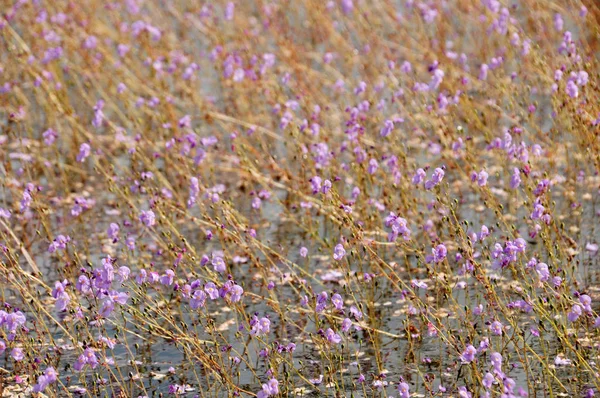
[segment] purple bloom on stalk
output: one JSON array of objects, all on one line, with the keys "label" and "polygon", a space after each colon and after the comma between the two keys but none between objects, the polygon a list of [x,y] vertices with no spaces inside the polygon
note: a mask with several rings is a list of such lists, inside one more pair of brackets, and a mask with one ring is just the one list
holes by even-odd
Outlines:
[{"label": "purple bloom on stalk", "polygon": [[121,266],[117,271],[117,277],[119,282],[122,283],[128,280],[129,276],[131,272],[129,268],[125,266]]},{"label": "purple bloom on stalk", "polygon": [[578,88],[574,81],[573,80],[569,80],[567,83],[566,87],[566,91],[568,95],[572,98],[577,98],[579,94],[578,92]]},{"label": "purple bloom on stalk", "polygon": [[400,382],[398,385],[399,398],[410,398],[410,386],[405,382]]},{"label": "purple bloom on stalk", "polygon": [[591,388],[590,388],[586,390],[586,395],[585,393],[586,398],[590,398],[595,396],[595,393],[593,389]]},{"label": "purple bloom on stalk", "polygon": [[175,274],[173,270],[167,269],[169,270],[166,270],[164,275],[162,276],[161,277],[160,282],[161,284],[169,286],[173,284]]},{"label": "purple bloom on stalk", "polygon": [[346,318],[342,321],[341,328],[342,332],[346,333],[349,332],[352,325],[352,321],[348,318]]},{"label": "purple bloom on stalk", "polygon": [[502,374],[501,367],[502,369],[502,362],[503,360],[501,354],[497,352],[493,352],[490,356],[490,362],[492,365],[494,369],[498,374]]},{"label": "purple bloom on stalk", "polygon": [[10,334],[14,334],[16,332],[17,328],[24,327],[26,320],[25,315],[20,311],[13,312],[8,314],[4,311],[0,311],[0,323]]},{"label": "purple bloom on stalk", "polygon": [[255,314],[250,322],[251,328],[250,334],[254,336],[259,335],[261,335],[269,333],[270,329],[270,321],[268,318],[264,317],[259,319]]},{"label": "purple bloom on stalk", "polygon": [[48,146],[52,145],[55,141],[58,136],[58,134],[51,128],[49,128],[42,134],[44,139],[44,143]]},{"label": "purple bloom on stalk", "polygon": [[315,194],[319,193],[321,191],[322,185],[322,181],[321,177],[317,176],[314,176],[309,180],[311,184],[312,188],[312,193]]},{"label": "purple bloom on stalk", "polygon": [[118,241],[118,236],[120,228],[118,224],[114,223],[112,223],[109,226],[108,230],[107,228],[107,234],[110,239],[115,243]]},{"label": "purple bloom on stalk", "polygon": [[574,305],[573,305],[571,310],[567,315],[568,320],[571,322],[575,322],[582,314],[582,309],[581,305],[577,304],[576,304]]},{"label": "purple bloom on stalk", "polygon": [[337,244],[334,249],[334,251],[333,258],[338,261],[340,261],[346,254],[346,252],[342,244]]},{"label": "purple bloom on stalk", "polygon": [[487,64],[482,64],[480,68],[479,79],[483,81],[485,81],[487,78],[489,67]]},{"label": "purple bloom on stalk", "polygon": [[59,234],[49,246],[48,251],[49,253],[53,253],[57,251],[58,250],[65,250],[66,248],[66,244],[72,239],[68,236],[60,235]]},{"label": "purple bloom on stalk", "polygon": [[23,351],[20,347],[16,347],[12,349],[10,354],[13,359],[18,362],[23,360],[25,356]]},{"label": "purple bloom on stalk", "polygon": [[487,185],[487,182],[489,175],[485,170],[483,170],[479,173],[473,172],[472,177],[471,176],[472,181],[476,181],[479,186],[483,186]]},{"label": "purple bloom on stalk", "polygon": [[495,377],[489,372],[487,372],[482,381],[483,386],[487,389],[490,389],[493,384],[495,381]]},{"label": "purple bloom on stalk", "polygon": [[331,298],[331,301],[337,310],[342,310],[343,308],[343,300],[340,294],[335,293]]},{"label": "purple bloom on stalk", "polygon": [[462,398],[471,398],[472,396],[472,395],[467,389],[465,386],[462,386],[458,388],[458,396]]},{"label": "purple bloom on stalk", "polygon": [[154,213],[151,209],[147,211],[142,211],[139,218],[142,223],[148,227],[151,227],[155,225],[156,218]]},{"label": "purple bloom on stalk", "polygon": [[196,203],[198,195],[199,195],[200,191],[199,181],[197,177],[193,177],[190,179],[189,196],[187,203],[188,207],[191,207]]},{"label": "purple bloom on stalk", "polygon": [[341,336],[333,331],[331,328],[328,328],[325,334],[326,337],[329,342],[335,344],[339,344],[341,341]]},{"label": "purple bloom on stalk", "polygon": [[267,398],[267,397],[279,394],[278,382],[276,379],[272,378],[267,383],[262,385],[262,390],[257,393],[257,398]]},{"label": "purple bloom on stalk", "polygon": [[469,344],[461,355],[461,360],[466,363],[470,363],[471,362],[475,359],[475,355],[477,354],[477,350],[474,346]]},{"label": "purple bloom on stalk", "polygon": [[495,335],[502,335],[503,327],[502,323],[501,323],[498,321],[494,321],[490,326],[490,328],[491,332]]},{"label": "purple bloom on stalk", "polygon": [[444,169],[440,168],[436,168],[433,173],[431,179],[432,180],[427,180],[424,185],[426,190],[430,190],[441,183],[445,175]]},{"label": "purple bloom on stalk", "polygon": [[79,152],[76,159],[78,162],[82,162],[89,156],[91,152],[91,148],[89,144],[85,143],[84,143],[82,144],[81,144]]},{"label": "purple bloom on stalk", "polygon": [[215,300],[219,298],[219,291],[216,286],[213,282],[207,282],[204,287],[204,291],[207,293],[211,300]]},{"label": "purple bloom on stalk", "polygon": [[540,281],[544,282],[548,280],[550,276],[550,273],[547,264],[541,262],[537,264],[536,263],[535,268],[537,273]]},{"label": "purple bloom on stalk", "polygon": [[300,256],[304,258],[306,257],[308,253],[308,249],[305,247],[301,247],[299,251]]},{"label": "purple bloom on stalk", "polygon": [[390,135],[394,128],[394,122],[391,120],[385,120],[384,125],[384,127],[380,130],[380,134],[382,137],[386,137]]},{"label": "purple bloom on stalk", "polygon": [[510,178],[510,187],[513,189],[517,189],[521,183],[521,173],[518,168],[515,167],[513,170],[513,173],[511,177]]},{"label": "purple bloom on stalk", "polygon": [[418,185],[422,183],[426,176],[426,175],[425,171],[421,168],[419,168],[416,172],[412,179],[412,182],[414,185]]},{"label": "purple bloom on stalk", "polygon": [[0,354],[4,353],[6,349],[6,345],[4,341],[0,339]]},{"label": "purple bloom on stalk", "polygon": [[234,15],[235,5],[233,2],[228,2],[226,6],[225,15],[225,20],[229,21],[233,20]]},{"label": "purple bloom on stalk", "polygon": [[74,369],[79,372],[83,369],[86,364],[90,366],[94,370],[98,364],[98,360],[95,353],[94,349],[88,347],[84,351],[77,359],[74,364]]},{"label": "purple bloom on stalk", "polygon": [[388,241],[391,242],[395,241],[400,233],[405,241],[410,240],[411,232],[407,225],[406,219],[399,217],[394,213],[390,211],[390,214],[386,217],[385,222],[385,227],[391,227],[392,231],[388,235]]},{"label": "purple bloom on stalk", "polygon": [[34,385],[33,390],[34,392],[38,393],[45,390],[49,385],[55,383],[58,375],[56,371],[53,367],[47,367],[45,370],[43,375],[39,376],[37,383]]},{"label": "purple bloom on stalk", "polygon": [[104,102],[103,100],[99,100],[94,107],[94,118],[92,122],[92,125],[96,128],[102,127],[102,123],[104,119],[103,106],[104,108]]},{"label": "purple bloom on stalk", "polygon": [[590,313],[592,312],[591,303],[592,305],[592,300],[590,296],[585,294],[584,294],[579,297],[581,305],[582,305],[585,312]]},{"label": "purple bloom on stalk", "polygon": [[65,279],[63,282],[57,281],[55,283],[55,287],[52,292],[52,297],[57,300],[55,304],[55,310],[60,312],[65,311],[70,301],[70,297],[65,290],[68,283]]},{"label": "purple bloom on stalk", "polygon": [[190,300],[190,307],[193,309],[197,309],[203,307],[204,307],[206,299],[207,296],[205,292],[201,290],[197,290],[192,294],[192,298]]},{"label": "purple bloom on stalk", "polygon": [[238,285],[235,285],[231,288],[230,293],[230,298],[231,302],[239,302],[244,291],[242,287]]},{"label": "purple bloom on stalk", "polygon": [[369,174],[374,174],[378,169],[379,165],[376,159],[370,159],[369,162],[368,168],[367,170]]},{"label": "purple bloom on stalk", "polygon": [[136,241],[135,238],[136,237],[130,236],[126,238],[126,244],[129,250],[134,250],[136,246],[135,245]]},{"label": "purple bloom on stalk", "polygon": [[443,262],[447,255],[447,249],[444,244],[441,244],[432,249],[433,259],[434,262],[438,263]]},{"label": "purple bloom on stalk", "polygon": [[226,266],[225,262],[222,257],[213,255],[213,259],[212,257],[211,263],[213,266],[215,271],[221,273],[225,272],[226,270]]},{"label": "purple bloom on stalk", "polygon": [[316,303],[316,312],[319,313],[323,311],[326,308],[328,300],[328,296],[327,292],[322,292],[317,296]]}]

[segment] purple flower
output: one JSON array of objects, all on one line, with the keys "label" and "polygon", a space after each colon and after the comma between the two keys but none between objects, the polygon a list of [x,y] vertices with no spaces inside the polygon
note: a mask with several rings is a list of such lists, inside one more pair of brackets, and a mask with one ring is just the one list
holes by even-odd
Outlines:
[{"label": "purple flower", "polygon": [[382,137],[386,137],[390,135],[394,128],[394,122],[391,120],[385,120],[384,125],[384,127],[380,130],[380,134]]},{"label": "purple flower", "polygon": [[398,385],[399,398],[410,398],[410,386],[405,382],[400,382]]},{"label": "purple flower", "polygon": [[78,154],[76,159],[78,162],[82,162],[89,156],[91,152],[91,148],[89,144],[85,143],[82,143],[80,147],[79,154]]},{"label": "purple flower", "polygon": [[118,241],[118,236],[120,228],[118,224],[114,223],[112,223],[109,226],[108,230],[107,228],[107,234],[110,239],[115,243]]},{"label": "purple flower", "polygon": [[213,256],[211,262],[215,271],[221,273],[225,272],[227,268],[225,262],[222,257],[213,254]]},{"label": "purple flower", "polygon": [[197,309],[203,307],[204,307],[206,299],[207,296],[205,292],[201,290],[197,290],[192,294],[192,298],[190,300],[190,307],[193,309]]},{"label": "purple flower", "polygon": [[58,235],[49,246],[48,251],[49,253],[53,253],[57,251],[58,250],[65,250],[66,248],[66,244],[72,240],[69,236],[59,235]]},{"label": "purple flower", "polygon": [[142,223],[148,227],[151,227],[155,225],[155,221],[156,221],[154,212],[151,210],[147,210],[149,211],[142,211],[139,218]]},{"label": "purple flower", "polygon": [[412,182],[414,185],[418,185],[422,183],[426,176],[426,175],[425,171],[421,168],[419,168],[416,172],[412,179]]},{"label": "purple flower", "polygon": [[490,356],[490,362],[492,365],[495,371],[500,374],[503,372],[501,370],[502,366],[502,362],[503,360],[501,354],[497,352],[493,352]]},{"label": "purple flower", "polygon": [[487,64],[482,64],[480,68],[479,79],[485,81],[487,78],[489,67]]},{"label": "purple flower", "polygon": [[95,353],[94,349],[88,347],[84,351],[76,360],[73,366],[75,370],[79,372],[83,369],[86,364],[90,366],[94,370],[98,364],[98,360]]},{"label": "purple flower", "polygon": [[574,81],[573,80],[569,80],[567,83],[566,87],[566,91],[568,95],[572,98],[577,98],[579,94],[578,92],[578,88]]},{"label": "purple flower", "polygon": [[517,189],[521,183],[521,173],[518,168],[515,167],[513,170],[513,173],[511,177],[510,178],[510,187],[513,189]]},{"label": "purple flower", "polygon": [[44,143],[48,146],[52,145],[55,141],[57,139],[58,135],[53,129],[49,128],[42,134],[44,139]]},{"label": "purple flower", "polygon": [[117,277],[120,283],[127,281],[131,272],[129,268],[125,266],[121,266],[117,271]]},{"label": "purple flower", "polygon": [[188,207],[191,207],[196,203],[198,196],[200,192],[200,187],[198,178],[194,177],[193,176],[190,180],[189,195],[187,203]]},{"label": "purple flower", "polygon": [[18,362],[24,359],[25,356],[23,351],[20,347],[16,347],[12,349],[10,354],[13,359]]},{"label": "purple flower", "polygon": [[458,388],[458,396],[462,398],[471,398],[472,396],[472,395],[467,389],[465,386],[462,386]]},{"label": "purple flower", "polygon": [[92,125],[96,128],[100,128],[102,125],[104,118],[103,108],[104,106],[104,102],[103,100],[99,100],[94,107],[94,117],[92,123]]},{"label": "purple flower", "polygon": [[441,244],[432,249],[433,259],[434,262],[438,263],[443,262],[447,255],[447,249],[444,244]]},{"label": "purple flower", "polygon": [[267,383],[262,385],[262,390],[257,393],[257,398],[267,398],[267,397],[279,394],[278,382],[276,379],[272,378]]},{"label": "purple flower", "polygon": [[498,321],[494,321],[490,326],[490,328],[491,332],[495,335],[502,335],[503,327],[502,323],[501,323]]},{"label": "purple flower", "polygon": [[162,276],[161,277],[160,282],[161,284],[169,286],[173,284],[175,274],[173,270],[167,269],[169,270],[166,270],[164,275]]},{"label": "purple flower", "polygon": [[331,301],[337,310],[342,310],[343,308],[343,300],[340,294],[335,293],[331,298]]},{"label": "purple flower", "polygon": [[300,256],[304,258],[306,257],[308,253],[308,249],[305,247],[301,247],[299,251]]},{"label": "purple flower", "polygon": [[572,361],[569,359],[562,357],[564,356],[557,355],[557,356],[555,359],[554,364],[557,366],[567,366],[572,364]]},{"label": "purple flower", "polygon": [[349,332],[352,325],[352,321],[348,318],[346,318],[342,321],[341,328],[342,332],[346,333]]},{"label": "purple flower", "polygon": [[371,159],[370,158],[369,163],[367,170],[369,174],[374,174],[378,169],[379,165],[376,159]]},{"label": "purple flower", "polygon": [[317,296],[316,303],[316,312],[319,313],[323,311],[326,307],[328,302],[328,296],[327,292],[322,292]]},{"label": "purple flower", "polygon": [[338,261],[340,261],[345,256],[346,252],[342,244],[337,244],[334,249],[334,251],[333,258]]},{"label": "purple flower", "polygon": [[582,309],[581,305],[575,303],[572,307],[571,311],[567,314],[567,317],[570,322],[575,322],[582,314]]},{"label": "purple flower", "polygon": [[229,21],[233,20],[234,15],[235,5],[233,2],[228,2],[226,6],[225,15],[225,20]]},{"label": "purple flower", "polygon": [[489,372],[487,372],[482,381],[482,383],[486,389],[490,389],[493,384],[495,381],[495,377]]},{"label": "purple flower", "polygon": [[317,176],[314,176],[309,180],[311,184],[312,188],[312,193],[315,194],[319,193],[321,191],[322,187],[322,181],[321,177]]},{"label": "purple flower", "polygon": [[592,301],[591,297],[588,295],[584,294],[579,297],[579,298],[581,305],[582,305],[585,312],[590,313],[592,312],[592,306],[591,308]]},{"label": "purple flower", "polygon": [[443,179],[445,175],[444,169],[440,168],[436,168],[433,173],[431,179],[425,182],[425,186],[424,184],[426,190],[430,190],[434,187],[440,184]]},{"label": "purple flower", "polygon": [[219,298],[219,291],[216,286],[213,282],[209,282],[205,284],[204,289],[204,290],[211,300],[215,300]]},{"label": "purple flower", "polygon": [[331,328],[328,328],[325,334],[326,337],[329,342],[335,344],[339,344],[341,341],[341,336],[333,331]]},{"label": "purple flower", "polygon": [[406,219],[399,217],[394,213],[390,211],[390,214],[386,217],[385,222],[385,227],[391,227],[392,231],[388,235],[388,241],[393,242],[397,239],[399,235],[402,235],[404,240],[406,241],[410,240],[411,232],[407,225]]},{"label": "purple flower", "polygon": [[46,389],[47,386],[56,382],[58,375],[56,371],[53,367],[47,367],[45,370],[43,375],[39,376],[37,383],[34,385],[33,390],[34,392],[38,393]]},{"label": "purple flower", "polygon": [[231,288],[230,293],[230,298],[231,302],[239,302],[241,299],[242,294],[243,296],[244,291],[242,287],[238,285],[235,285]]},{"label": "purple flower", "polygon": [[469,344],[461,355],[461,360],[466,363],[470,363],[471,362],[475,359],[475,355],[477,354],[477,350],[474,346]]},{"label": "purple flower", "polygon": [[547,264],[541,262],[537,264],[536,263],[535,268],[537,273],[540,281],[544,282],[548,280],[550,276],[550,273]]},{"label": "purple flower", "polygon": [[250,322],[251,327],[250,334],[254,336],[258,336],[263,335],[269,333],[270,329],[270,320],[265,317],[259,319],[255,314]]},{"label": "purple flower", "polygon": [[476,174],[476,176],[475,180],[476,180],[478,185],[480,186],[484,186],[487,185],[487,181],[489,176],[487,172],[484,170],[483,170],[478,174]]},{"label": "purple flower", "polygon": [[65,311],[70,301],[70,297],[65,290],[68,283],[65,279],[63,282],[57,281],[55,283],[55,287],[52,292],[52,297],[56,299],[55,310],[60,312]]}]

